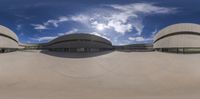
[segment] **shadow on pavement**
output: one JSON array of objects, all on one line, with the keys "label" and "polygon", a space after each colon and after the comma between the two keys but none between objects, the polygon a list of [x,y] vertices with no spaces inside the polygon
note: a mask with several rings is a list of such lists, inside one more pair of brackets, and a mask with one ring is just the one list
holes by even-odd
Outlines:
[{"label": "shadow on pavement", "polygon": [[109,51],[95,52],[57,52],[44,50],[42,51],[41,52],[41,53],[46,54],[52,56],[64,58],[82,58],[95,57],[103,55],[108,54],[114,51]]}]

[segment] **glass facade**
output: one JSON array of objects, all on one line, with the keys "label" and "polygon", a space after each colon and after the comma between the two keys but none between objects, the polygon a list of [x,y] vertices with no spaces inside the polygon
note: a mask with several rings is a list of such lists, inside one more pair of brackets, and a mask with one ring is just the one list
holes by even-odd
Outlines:
[{"label": "glass facade", "polygon": [[5,48],[0,48],[0,53],[6,53],[11,52],[19,50],[17,49]]},{"label": "glass facade", "polygon": [[114,49],[110,48],[51,48],[48,50],[52,51],[61,52],[81,52],[79,53],[84,52],[95,52],[106,51],[110,51]]},{"label": "glass facade", "polygon": [[160,48],[155,50],[163,52],[176,53],[181,53],[185,54],[196,53],[200,53],[200,48]]}]

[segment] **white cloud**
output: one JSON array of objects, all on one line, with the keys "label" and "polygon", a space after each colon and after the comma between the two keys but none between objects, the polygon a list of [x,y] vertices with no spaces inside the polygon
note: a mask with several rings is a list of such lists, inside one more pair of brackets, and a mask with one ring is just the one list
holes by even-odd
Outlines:
[{"label": "white cloud", "polygon": [[49,20],[43,24],[46,26],[48,26],[52,24],[54,27],[58,27],[58,22],[60,21],[56,20]]},{"label": "white cloud", "polygon": [[69,20],[68,17],[64,16],[60,16],[62,17],[59,17],[58,22],[65,22]]},{"label": "white cloud", "polygon": [[22,25],[20,24],[16,26],[16,28],[19,32],[22,28]]},{"label": "white cloud", "polygon": [[137,13],[141,13],[139,12],[143,13],[147,13],[149,14],[156,13],[160,14],[161,13],[165,14],[166,13],[172,13],[177,10],[175,9],[177,8],[171,8],[156,6],[155,4],[151,3],[131,3],[133,4],[123,5],[116,5],[118,4],[114,5],[112,5],[110,6],[114,8],[130,14],[131,15],[137,16],[136,12]]},{"label": "white cloud", "polygon": [[128,39],[132,41],[138,42],[142,42],[151,41],[153,39],[151,38],[138,37],[129,37]]},{"label": "white cloud", "polygon": [[140,36],[141,32],[142,33],[144,26],[142,22],[143,21],[141,17],[142,17],[153,14],[166,14],[175,12],[177,10],[174,8],[169,8],[157,6],[151,3],[132,3],[134,4],[122,5],[106,5],[118,11],[116,13],[112,13],[109,15],[107,15],[108,22],[108,26],[113,27],[116,32],[121,33],[123,34],[127,32],[131,32],[134,28]]},{"label": "white cloud", "polygon": [[34,29],[39,30],[49,29],[44,25],[40,24],[30,24],[35,27],[34,28]]},{"label": "white cloud", "polygon": [[124,24],[120,21],[112,20],[108,22],[108,26],[114,28],[115,31],[119,33],[125,34],[127,32],[131,32],[132,30],[132,24],[128,23],[129,24]]},{"label": "white cloud", "polygon": [[62,33],[58,33],[58,36],[62,36],[68,34],[70,34],[78,32],[78,29],[72,29],[72,30]]},{"label": "white cloud", "polygon": [[68,21],[69,19],[67,17],[63,16],[59,17],[58,19],[54,19],[53,21],[53,19],[49,20],[43,24],[46,26],[48,26],[52,24],[54,27],[58,27],[58,24],[64,22]]},{"label": "white cloud", "polygon": [[81,15],[73,16],[69,19],[71,19],[71,21],[75,21],[83,23],[88,22],[90,20],[89,16],[84,15],[80,14]]},{"label": "white cloud", "polygon": [[137,32],[136,34],[141,35],[142,31],[143,33],[144,26],[142,22],[142,20],[136,20],[133,24],[133,26]]},{"label": "white cloud", "polygon": [[81,14],[77,16],[73,16],[71,19],[74,21],[80,22],[97,30],[101,30],[100,31],[108,29],[113,29],[116,33],[120,33],[124,35],[124,34],[128,32],[132,32],[133,30],[137,31],[136,34],[141,35],[145,26],[144,27],[143,21],[143,17],[154,14],[166,14],[173,13],[177,10],[175,8],[171,8],[163,7],[158,6],[152,3],[131,3],[133,4],[121,5],[105,5],[111,9],[98,8],[103,10],[98,11],[94,10],[95,11],[90,11],[90,13],[88,14],[81,13]]},{"label": "white cloud", "polygon": [[63,16],[56,19],[51,19],[46,22],[45,22],[42,24],[33,24],[34,28],[38,30],[47,29],[52,25],[55,27],[59,27],[59,23],[70,21],[80,22],[81,23],[88,27],[88,29],[96,29],[96,33],[98,31],[102,31],[111,30],[117,33],[124,35],[129,32],[137,31],[134,33],[137,34],[139,36],[141,35],[145,26],[143,22],[144,21],[143,18],[149,15],[158,14],[168,14],[173,13],[177,11],[176,8],[172,8],[157,6],[156,4],[152,3],[131,3],[133,4],[119,5],[120,4],[104,5],[107,7],[103,8],[93,8],[96,9],[102,9],[98,11],[96,10],[92,10],[88,11],[69,17]]},{"label": "white cloud", "polygon": [[96,32],[91,32],[93,33],[89,33],[97,36],[99,36],[106,39],[111,41],[111,39],[105,36],[100,33]]},{"label": "white cloud", "polygon": [[97,21],[91,22],[92,27],[96,29],[102,31],[100,30],[111,29],[115,29],[113,30],[119,33],[124,34],[127,32],[131,32],[132,30],[132,24],[124,24],[120,21],[111,20],[109,21],[105,24],[106,23],[100,23]]},{"label": "white cloud", "polygon": [[96,21],[92,22],[91,23],[92,27],[100,31],[105,30],[103,29],[108,29],[110,27],[108,26],[107,25],[103,23],[99,23]]},{"label": "white cloud", "polygon": [[49,41],[54,39],[58,37],[56,36],[46,36],[44,37],[40,37],[32,39],[38,41],[40,42],[43,41]]},{"label": "white cloud", "polygon": [[42,24],[30,24],[35,28],[33,29],[39,30],[43,30],[48,29],[49,26],[52,25],[55,27],[56,27],[60,26],[57,24],[68,21],[70,19],[66,18],[68,17],[62,16],[57,19],[51,19],[46,22],[45,22]]},{"label": "white cloud", "polygon": [[152,34],[151,37],[153,38],[158,31],[157,28],[150,34]]},{"label": "white cloud", "polygon": [[156,28],[152,33],[151,31],[151,36],[147,38],[141,37],[143,36],[130,37],[129,36],[128,40],[138,42],[144,42],[149,41],[153,41],[154,36],[158,31]]},{"label": "white cloud", "polygon": [[135,41],[136,39],[136,37],[129,37],[128,39],[132,41]]}]

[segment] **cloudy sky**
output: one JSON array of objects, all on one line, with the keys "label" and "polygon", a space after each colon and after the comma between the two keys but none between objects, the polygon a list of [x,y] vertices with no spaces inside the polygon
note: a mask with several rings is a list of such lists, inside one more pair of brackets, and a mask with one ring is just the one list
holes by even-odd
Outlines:
[{"label": "cloudy sky", "polygon": [[111,40],[114,45],[122,45],[136,43],[152,43],[153,36],[161,29],[169,25],[177,23],[200,23],[200,7],[199,9],[200,0],[0,0],[0,24],[5,26],[13,30],[17,34],[19,38],[21,43],[42,43],[47,42],[57,37],[73,33],[89,33],[101,36],[110,40]]}]

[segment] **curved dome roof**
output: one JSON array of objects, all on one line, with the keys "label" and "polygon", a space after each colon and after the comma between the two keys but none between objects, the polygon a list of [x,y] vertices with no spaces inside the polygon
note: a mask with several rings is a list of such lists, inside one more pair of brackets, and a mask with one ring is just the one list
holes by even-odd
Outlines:
[{"label": "curved dome roof", "polygon": [[98,36],[91,34],[81,33],[77,33],[75,34],[71,34],[59,37],[49,42],[50,44],[53,43],[63,41],[67,41],[70,40],[68,41],[73,40],[87,40],[101,42],[112,45],[112,43],[108,40],[99,36]]},{"label": "curved dome roof", "polygon": [[16,40],[17,41],[18,41],[18,37],[17,36],[13,31],[8,28],[4,26],[0,25],[0,34],[5,35],[11,37],[11,38]]},{"label": "curved dome roof", "polygon": [[181,23],[177,24],[171,25],[161,30],[155,35],[154,40],[155,41],[160,38],[167,35],[180,32],[196,33],[199,33],[200,35],[200,25],[191,23]]},{"label": "curved dome roof", "polygon": [[200,25],[196,24],[188,23],[179,23],[181,24],[177,24],[169,26],[163,29],[156,34],[154,40],[154,48],[195,48],[193,47],[198,48],[200,47]]}]

